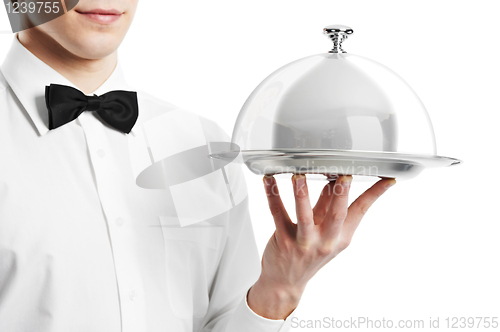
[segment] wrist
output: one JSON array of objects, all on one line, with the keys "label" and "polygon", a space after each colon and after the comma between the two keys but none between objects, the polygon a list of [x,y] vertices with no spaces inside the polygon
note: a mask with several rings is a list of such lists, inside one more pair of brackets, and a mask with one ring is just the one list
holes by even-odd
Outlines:
[{"label": "wrist", "polygon": [[249,289],[247,300],[248,305],[256,314],[269,319],[286,319],[297,306],[299,302],[305,287],[297,285],[293,286],[287,286],[278,284],[261,276],[253,286]]}]

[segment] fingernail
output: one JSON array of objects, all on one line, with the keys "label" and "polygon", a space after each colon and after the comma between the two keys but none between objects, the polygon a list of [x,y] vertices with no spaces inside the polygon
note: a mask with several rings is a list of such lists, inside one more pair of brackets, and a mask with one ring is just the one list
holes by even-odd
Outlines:
[{"label": "fingernail", "polygon": [[305,183],[305,176],[303,175],[294,175],[295,179],[295,185],[296,189],[299,189],[303,187]]},{"label": "fingernail", "polygon": [[344,176],[340,182],[341,186],[345,187],[349,187],[352,181],[352,177],[346,177]]},{"label": "fingernail", "polygon": [[275,177],[271,176],[265,175],[263,179],[264,183],[269,186],[270,185],[272,185],[274,178]]},{"label": "fingernail", "polygon": [[385,188],[386,189],[390,188],[391,187],[396,184],[396,180],[394,179],[392,179],[386,183]]}]

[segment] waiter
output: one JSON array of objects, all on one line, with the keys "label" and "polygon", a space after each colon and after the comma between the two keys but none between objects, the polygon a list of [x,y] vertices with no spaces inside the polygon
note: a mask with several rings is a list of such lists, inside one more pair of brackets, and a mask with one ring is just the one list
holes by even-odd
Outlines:
[{"label": "waiter", "polygon": [[[132,88],[124,80],[117,51],[133,19],[138,0],[81,0],[74,8],[58,18],[15,34],[9,51],[1,67],[0,92],[0,331],[65,331],[131,332],[148,331],[276,332],[289,330],[291,317],[308,282],[319,269],[347,247],[361,219],[373,202],[395,183],[395,179],[381,179],[348,207],[348,195],[352,176],[342,176],[325,186],[315,207],[311,209],[305,176],[293,176],[297,223],[292,222],[281,201],[275,179],[264,176],[264,186],[276,227],[260,263],[249,216],[247,196],[237,201],[226,211],[186,227],[179,227],[179,207],[196,206],[194,201],[179,201],[172,190],[150,190],[137,186],[133,163],[140,157],[130,147],[145,126],[164,116],[173,118],[188,133],[196,125],[207,143],[228,140],[227,135],[214,122]],[[221,198],[217,188],[205,186],[199,190],[209,205]],[[234,192],[245,190],[243,176],[233,172]],[[179,142],[172,139],[165,148],[175,150]],[[182,165],[188,170],[196,165]]]}]

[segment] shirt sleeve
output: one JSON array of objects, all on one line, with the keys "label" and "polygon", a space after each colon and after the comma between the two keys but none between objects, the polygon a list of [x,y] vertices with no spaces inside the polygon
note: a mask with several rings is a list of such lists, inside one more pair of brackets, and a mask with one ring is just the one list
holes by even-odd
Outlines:
[{"label": "shirt sleeve", "polygon": [[[274,320],[263,317],[252,311],[247,302],[247,294],[250,288],[257,280],[260,275],[261,269],[260,257],[256,243],[249,210],[249,199],[243,170],[244,164],[236,160],[223,167],[224,175],[231,193],[231,198],[233,206],[227,213],[227,235],[221,258],[209,294],[209,304],[206,315],[200,325],[193,328],[198,332],[285,332],[291,329],[291,320],[294,315],[295,311],[290,314],[285,320]],[[230,141],[229,136],[217,125],[213,121],[208,121],[203,124],[206,131],[207,141]],[[255,181],[260,181],[257,175]],[[271,216],[268,222],[272,222]]]},{"label": "shirt sleeve", "polygon": [[248,210],[248,197],[230,211],[231,216],[227,241],[211,292],[209,306],[201,332],[285,332],[290,330],[290,323],[295,311],[290,314],[285,320],[274,320],[263,317],[252,311],[247,302],[247,295],[248,291],[258,278],[260,274],[260,260]]},{"label": "shirt sleeve", "polygon": [[[235,331],[240,325],[244,331],[284,332],[286,331],[290,331],[291,327],[291,321],[295,314],[295,310],[284,320],[274,320],[263,317],[255,313],[248,305],[247,296],[243,299],[245,300],[241,301],[233,315],[231,323],[225,331]],[[247,326],[253,329],[245,329]]]}]

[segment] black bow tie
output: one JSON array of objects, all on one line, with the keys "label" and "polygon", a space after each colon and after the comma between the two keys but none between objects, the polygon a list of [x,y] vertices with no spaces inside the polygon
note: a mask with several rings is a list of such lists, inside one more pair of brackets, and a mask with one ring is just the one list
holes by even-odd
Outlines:
[{"label": "black bow tie", "polygon": [[111,91],[100,96],[95,95],[89,96],[74,88],[69,86],[55,84],[51,84],[45,88],[45,99],[49,117],[49,129],[54,129],[74,120],[84,111],[96,111],[102,120],[111,126],[123,132],[128,134],[134,125],[138,117],[138,105],[136,92],[119,90],[115,91]]}]

